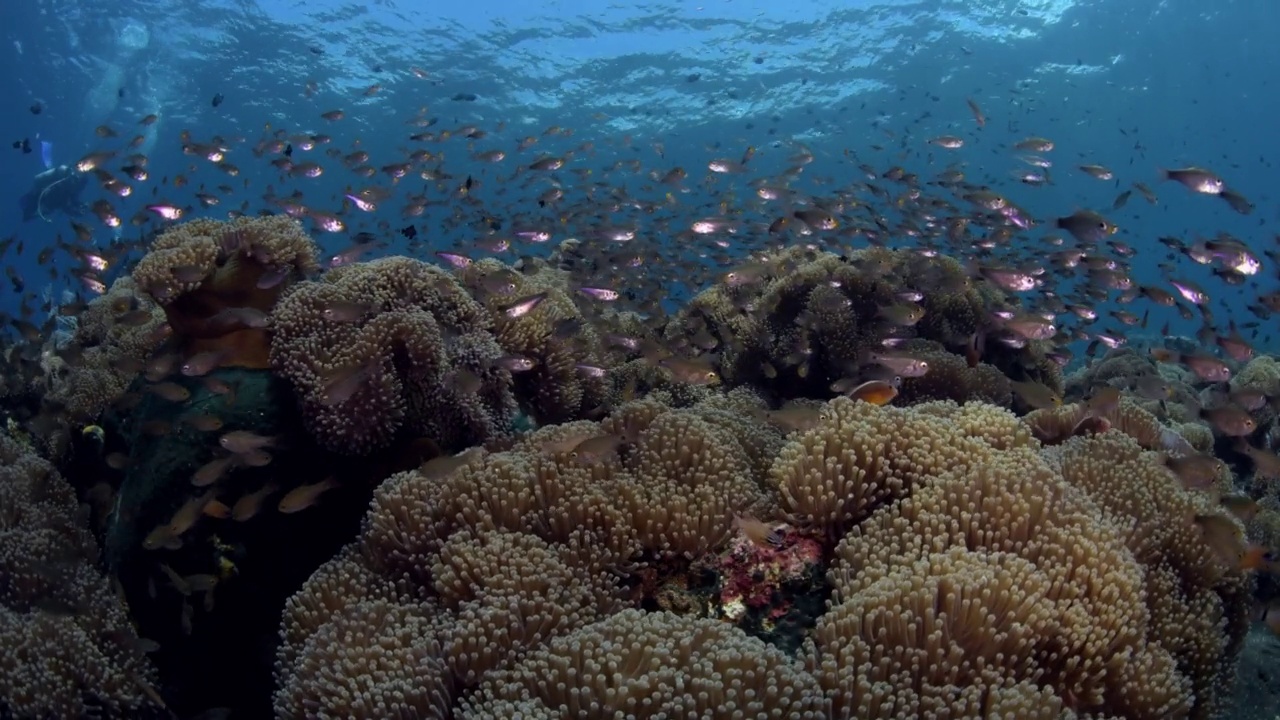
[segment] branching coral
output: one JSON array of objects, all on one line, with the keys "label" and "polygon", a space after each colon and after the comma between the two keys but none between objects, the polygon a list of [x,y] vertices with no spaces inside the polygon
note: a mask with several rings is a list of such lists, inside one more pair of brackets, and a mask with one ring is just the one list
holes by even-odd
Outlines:
[{"label": "branching coral", "polygon": [[227,222],[199,218],[170,228],[155,239],[149,251],[135,267],[131,275],[139,290],[151,296],[164,308],[168,321],[188,357],[207,352],[219,353],[219,365],[256,368],[268,368],[268,342],[265,319],[283,290],[294,281],[318,270],[316,244],[297,221],[285,216],[243,217]]},{"label": "branching coral", "polygon": [[343,453],[364,454],[387,446],[400,437],[428,437],[445,450],[459,450],[509,432],[516,408],[508,370],[496,362],[504,353],[494,341],[488,315],[451,276],[427,264],[406,258],[388,258],[335,269],[318,282],[302,282],[284,296],[272,315],[276,329],[271,348],[271,365],[292,382],[302,402],[306,425],[323,446]]},{"label": "branching coral", "polygon": [[0,431],[0,715],[15,717],[85,717],[103,714],[124,718],[157,711],[162,705],[151,685],[155,677],[121,603],[95,567],[98,551],[90,534],[77,522],[78,506],[73,492],[49,463],[38,458],[32,450]]}]

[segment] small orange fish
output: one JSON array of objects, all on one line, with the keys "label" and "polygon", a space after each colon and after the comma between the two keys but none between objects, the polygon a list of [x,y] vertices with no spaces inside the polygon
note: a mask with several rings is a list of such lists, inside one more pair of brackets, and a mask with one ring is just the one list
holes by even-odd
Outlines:
[{"label": "small orange fish", "polygon": [[669,357],[661,360],[658,364],[670,371],[678,381],[684,382],[692,385],[713,386],[720,384],[720,377],[712,365],[706,359],[698,358]]},{"label": "small orange fish", "polygon": [[[186,360],[180,367],[181,374],[190,377],[203,376],[216,369],[225,355],[225,350],[214,350],[195,354]],[[148,320],[151,315],[148,311]]]},{"label": "small orange fish", "polygon": [[213,459],[196,470],[191,479],[192,486],[202,487],[210,485],[218,481],[234,463],[234,456],[227,456]]},{"label": "small orange fish", "polygon": [[437,457],[427,461],[419,467],[418,474],[428,480],[434,481],[444,479],[474,460],[484,456],[485,452],[484,447],[474,447],[455,455],[446,455]]},{"label": "small orange fish", "polygon": [[888,405],[898,395],[898,385],[892,381],[876,380],[869,380],[859,385],[848,392],[848,397],[856,401],[861,400],[879,406]]},{"label": "small orange fish", "polygon": [[[1201,416],[1207,419],[1223,435],[1240,438],[1251,434],[1257,427],[1256,421],[1243,409],[1235,406],[1228,405],[1210,410],[1202,410]],[[1254,454],[1250,454],[1251,460],[1258,461]]]},{"label": "small orange fish", "polygon": [[184,414],[181,418],[182,422],[201,432],[213,432],[221,429],[223,425],[223,421],[219,418],[215,416],[206,414]]},{"label": "small orange fish", "polygon": [[178,509],[169,521],[158,526],[144,539],[143,544],[144,549],[151,550],[159,548],[174,549],[181,547],[181,536],[191,528],[197,522],[205,507],[214,497],[213,490],[199,496],[190,498],[183,506]]},{"label": "small orange fish", "polygon": [[1280,480],[1280,457],[1275,453],[1253,446],[1242,437],[1239,437],[1235,446],[1236,451],[1248,456],[1255,466],[1255,479],[1265,479]]},{"label": "small orange fish", "polygon": [[278,510],[282,513],[288,514],[300,511],[316,503],[321,494],[339,485],[335,477],[331,476],[320,482],[297,487],[286,494],[278,504]]},{"label": "small orange fish", "polygon": [[1242,528],[1238,522],[1232,518],[1221,514],[1199,514],[1194,516],[1194,522],[1198,526],[1202,538],[1212,552],[1227,566],[1238,567],[1246,560],[1247,547]]},{"label": "small orange fish", "polygon": [[1221,496],[1220,505],[1244,523],[1249,523],[1257,514],[1260,508],[1256,500],[1246,495],[1229,494]]},{"label": "small orange fish", "polygon": [[343,403],[350,399],[381,367],[381,358],[375,356],[367,362],[334,369],[321,377],[323,383],[319,399],[320,404],[327,407]]},{"label": "small orange fish", "polygon": [[1246,571],[1255,571],[1272,575],[1280,575],[1280,558],[1268,549],[1261,546],[1250,544],[1241,557],[1240,568]]},{"label": "small orange fish", "polygon": [[190,391],[184,387],[172,381],[168,381],[148,386],[148,390],[159,397],[167,401],[174,402],[183,402],[187,400],[191,397]]},{"label": "small orange fish", "polygon": [[1181,482],[1185,490],[1208,490],[1227,469],[1225,463],[1212,455],[1196,454],[1184,457],[1175,458],[1162,454],[1161,461]]},{"label": "small orange fish", "polygon": [[207,504],[214,499],[214,490],[210,490],[199,496],[192,498],[175,513],[170,522],[170,528],[175,536],[180,536],[189,530],[195,525]]},{"label": "small orange fish", "polygon": [[785,433],[809,430],[816,426],[820,421],[826,417],[826,410],[822,407],[814,406],[792,405],[764,413],[765,419],[772,425]]},{"label": "small orange fish", "polygon": [[761,521],[750,516],[735,515],[733,522],[734,529],[740,532],[750,541],[759,548],[767,550],[775,550],[781,547],[783,539],[781,528]]},{"label": "small orange fish", "polygon": [[277,489],[274,484],[269,483],[256,491],[240,497],[232,507],[231,518],[238,522],[243,522],[249,520],[259,512],[265,498]]},{"label": "small orange fish", "polygon": [[1050,388],[1041,382],[1029,380],[1025,381],[1010,381],[1014,394],[1027,405],[1035,409],[1056,408],[1062,406],[1062,398]]},{"label": "small orange fish", "polygon": [[275,438],[270,436],[263,436],[246,430],[239,430],[226,433],[219,440],[221,446],[232,453],[241,454],[254,450],[272,446],[275,442]]},{"label": "small orange fish", "polygon": [[577,463],[585,465],[593,465],[602,463],[615,456],[618,450],[623,443],[623,438],[613,434],[603,434],[586,438],[577,444],[569,454]]},{"label": "small orange fish", "polygon": [[1121,391],[1117,388],[1110,386],[1105,386],[1097,389],[1086,403],[1086,416],[1093,417],[1101,417],[1109,415],[1118,408],[1121,397]]}]

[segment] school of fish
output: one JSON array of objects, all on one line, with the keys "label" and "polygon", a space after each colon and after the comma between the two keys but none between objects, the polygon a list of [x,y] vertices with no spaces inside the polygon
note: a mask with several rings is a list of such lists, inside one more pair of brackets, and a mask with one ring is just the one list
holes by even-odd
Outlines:
[{"label": "school of fish", "polygon": [[[1,317],[7,333],[0,380],[8,388],[24,387],[43,371],[50,353],[73,365],[78,351],[58,344],[59,317],[75,317],[140,255],[163,228],[192,218],[282,214],[301,220],[326,247],[326,269],[401,253],[461,272],[481,258],[496,257],[514,267],[555,250],[582,303],[638,312],[652,330],[662,330],[681,301],[718,282],[737,287],[762,283],[789,268],[770,261],[781,249],[801,245],[842,255],[874,245],[957,259],[967,268],[965,282],[990,284],[1009,298],[971,337],[956,339],[973,366],[992,344],[1044,343],[1049,357],[1065,368],[1087,367],[1122,347],[1134,346],[1155,361],[1184,368],[1207,390],[1194,412],[1213,428],[1227,461],[1253,474],[1253,486],[1221,497],[1222,507],[1247,522],[1280,480],[1275,434],[1258,419],[1280,407],[1280,395],[1230,388],[1231,377],[1257,355],[1275,351],[1270,319],[1280,308],[1280,236],[1139,237],[1119,220],[1135,192],[1155,213],[1162,203],[1217,203],[1245,216],[1255,205],[1216,170],[1194,164],[1174,169],[1079,161],[1086,148],[1065,149],[1052,139],[1027,134],[1008,144],[988,139],[999,114],[971,98],[951,111],[953,132],[937,135],[883,127],[876,143],[822,154],[800,141],[723,140],[694,153],[666,151],[686,140],[622,135],[577,139],[586,131],[554,126],[535,132],[503,122],[464,124],[423,108],[404,118],[394,158],[368,149],[369,128],[344,107],[324,108],[309,123],[324,131],[266,125],[252,136],[182,134],[171,142],[184,156],[182,172],[155,177],[148,157],[137,152],[155,115],[138,118],[135,127],[99,126],[96,146],[74,163],[98,188],[89,220],[66,219],[54,243],[40,247],[19,233],[0,241],[0,259],[19,310]],[[302,513],[339,485],[333,477],[315,478],[288,489],[273,484],[239,497],[218,497],[219,480],[229,471],[271,464],[275,438],[224,428],[221,417],[190,410],[180,422],[218,436],[219,451],[190,477],[196,494],[142,540],[146,549],[174,548],[202,517],[248,523],[261,512]],[[929,374],[928,361],[902,348],[925,312],[920,300],[943,289],[910,277],[896,298],[879,308],[885,344],[828,385],[831,393],[877,404],[894,403],[904,380]],[[697,335],[680,339],[680,352],[610,333],[609,342],[636,350],[684,383],[719,384],[717,340]],[[183,360],[164,355],[139,368],[149,394],[182,405],[191,393],[170,377],[206,377],[222,358],[213,350]],[[1278,570],[1272,549],[1252,543],[1217,515],[1191,518],[1227,561],[1264,573]],[[1114,200],[1106,207],[1081,207],[1062,197],[1057,212],[1039,217],[1023,207],[1069,173],[1114,187]],[[1185,487],[1207,491],[1225,461],[1208,454],[1170,454],[1164,462]],[[1059,407],[1065,398],[1038,380],[1012,380],[1013,391],[1024,409]],[[621,435],[575,437],[569,449],[583,462],[598,462],[629,440]],[[47,281],[80,289],[71,302],[44,297],[13,261],[34,256]],[[327,380],[323,403],[341,403],[376,370],[362,365]],[[814,426],[818,410],[782,403],[766,419],[789,432]],[[47,404],[34,415],[8,407],[5,414],[34,428],[68,420]],[[339,302],[322,310],[330,322],[363,322],[370,306]],[[547,297],[541,293],[507,300],[501,312],[514,320],[534,310]],[[1169,391],[1158,377],[1142,377],[1127,392],[1165,401]],[[211,591],[217,577],[172,577],[184,595]],[[151,314],[132,305],[115,308],[115,323],[145,325]],[[423,471],[447,473],[474,455],[437,457]],[[531,359],[513,354],[497,362],[513,374],[531,369]],[[264,328],[268,320],[245,309],[229,321]],[[1087,401],[1102,406],[1116,402],[1117,389],[1101,388]],[[335,176],[342,188],[327,193],[306,184]],[[485,279],[485,292],[506,295],[500,274]],[[111,227],[127,230],[120,243],[96,241]],[[1137,264],[1158,271],[1159,280],[1135,281]],[[1261,616],[1278,631],[1280,610],[1263,607]],[[579,372],[601,377],[607,368],[580,362]],[[163,436],[174,427],[157,422],[143,432]],[[121,469],[129,459],[116,453],[105,464]],[[235,393],[207,377],[212,392]]]}]

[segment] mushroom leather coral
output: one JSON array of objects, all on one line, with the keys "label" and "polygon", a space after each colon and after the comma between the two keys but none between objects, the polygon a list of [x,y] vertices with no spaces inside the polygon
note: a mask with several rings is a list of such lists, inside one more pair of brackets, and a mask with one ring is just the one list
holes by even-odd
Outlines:
[{"label": "mushroom leather coral", "polygon": [[[503,718],[698,716],[704,718],[1209,717],[1219,710],[1247,622],[1246,575],[1217,561],[1188,516],[1212,510],[1212,502],[1171,482],[1157,455],[1117,429],[1046,448],[1012,412],[982,403],[928,402],[908,408],[880,407],[841,398],[829,402],[811,428],[794,432],[780,447],[741,410],[731,422],[725,407],[751,408],[749,397],[672,409],[651,398],[626,403],[601,422],[579,421],[540,429],[501,452],[479,454],[445,477],[400,473],[378,488],[361,537],[291,599],[282,630],[277,711],[360,718],[372,698],[388,716]],[[733,541],[725,515],[746,511],[768,522],[785,516],[823,548],[833,594],[795,655],[752,639],[740,627],[710,619],[730,615],[691,603],[655,611],[627,588],[691,583],[685,558],[720,552]],[[597,439],[617,435],[631,441],[602,454]],[[773,454],[772,468],[750,454],[748,445]]]},{"label": "mushroom leather coral", "polygon": [[169,323],[186,358],[205,352],[218,352],[219,365],[262,369],[269,368],[270,337],[265,323],[250,318],[266,316],[291,281],[317,269],[315,244],[297,222],[284,216],[241,218],[225,223],[212,220],[195,220],[169,229],[154,241],[151,250],[132,271],[136,284],[163,306]]}]

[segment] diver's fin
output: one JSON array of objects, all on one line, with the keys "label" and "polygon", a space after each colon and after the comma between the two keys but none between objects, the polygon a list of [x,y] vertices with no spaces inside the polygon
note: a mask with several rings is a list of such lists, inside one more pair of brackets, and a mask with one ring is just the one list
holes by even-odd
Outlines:
[{"label": "diver's fin", "polygon": [[40,140],[41,152],[41,157],[45,168],[49,169],[53,167],[53,145],[51,141]]}]

